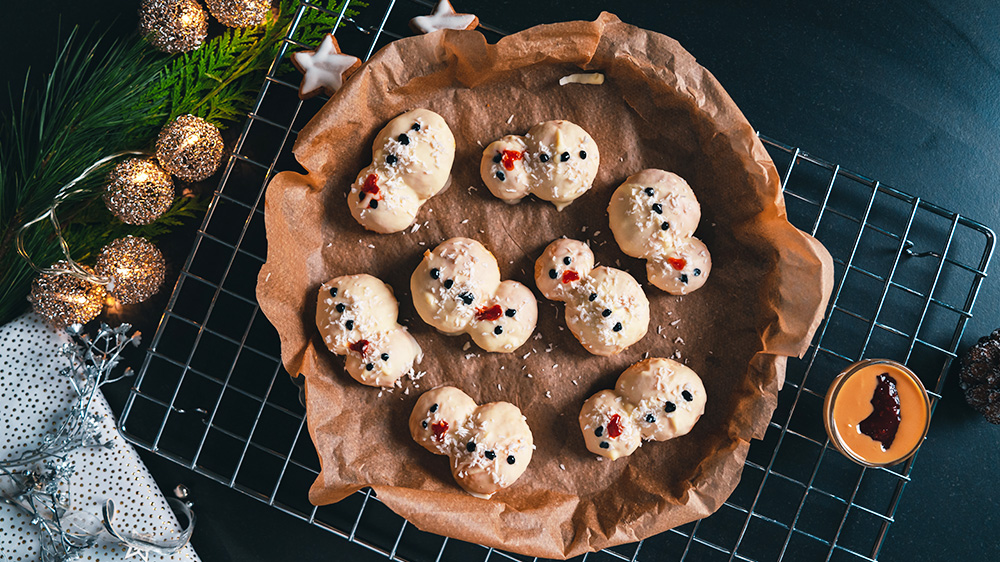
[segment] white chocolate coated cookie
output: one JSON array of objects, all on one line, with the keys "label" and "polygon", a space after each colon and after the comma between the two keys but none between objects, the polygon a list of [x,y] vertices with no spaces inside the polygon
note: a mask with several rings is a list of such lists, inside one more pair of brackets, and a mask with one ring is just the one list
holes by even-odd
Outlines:
[{"label": "white chocolate coated cookie", "polygon": [[479,406],[462,391],[454,387],[440,387],[427,392],[418,399],[409,421],[411,436],[422,446],[435,454],[448,455],[451,459],[451,469],[456,482],[469,493],[478,497],[489,498],[496,492],[513,484],[524,472],[530,462],[534,447],[532,433],[524,417],[516,406],[507,402],[496,402]]},{"label": "white chocolate coated cookie", "polygon": [[446,187],[449,182],[455,151],[455,138],[441,115],[425,109],[417,109],[401,114],[392,120],[380,131],[373,144],[373,162],[359,173],[347,199],[352,215],[366,229],[381,233],[401,232],[413,223],[420,208],[426,201]]},{"label": "white chocolate coated cookie", "polygon": [[619,377],[615,390],[602,390],[586,401],[581,409],[579,421],[586,445],[591,452],[612,459],[630,455],[645,440],[664,441],[687,434],[705,411],[706,393],[702,381],[693,370],[673,360],[662,358],[649,358],[633,365]]},{"label": "white chocolate coated cookie", "polygon": [[467,238],[451,238],[426,253],[411,277],[411,291],[415,309],[425,322],[446,334],[469,333],[477,345],[490,352],[512,352],[525,343],[533,332],[537,321],[537,303],[529,288],[511,279],[501,283],[499,267],[495,258],[480,242]]},{"label": "white chocolate coated cookie", "polygon": [[484,149],[480,170],[483,181],[494,195],[508,203],[516,203],[530,193],[554,204],[560,211],[590,189],[598,171],[600,160],[597,144],[586,131],[574,123],[562,120],[540,122],[530,129],[525,137],[508,135],[492,143]]},{"label": "white chocolate coated cookie", "polygon": [[539,289],[548,299],[566,302],[566,320],[571,332],[590,353],[603,356],[616,354],[640,340],[647,332],[650,316],[649,303],[639,283],[625,271],[601,266],[594,268],[594,254],[584,242],[564,238],[551,242],[535,263],[535,280]]},{"label": "white chocolate coated cookie", "polygon": [[377,278],[366,274],[336,277],[321,286],[318,294],[316,322],[324,342],[331,351],[338,355],[346,355],[345,365],[348,372],[355,380],[369,386],[391,387],[402,377],[412,371],[414,363],[420,360],[421,350],[413,336],[403,327],[397,323],[398,305],[390,287]]},{"label": "white chocolate coated cookie", "polygon": [[711,270],[711,256],[705,244],[693,236],[701,217],[700,206],[693,191],[684,179],[673,173],[656,169],[647,169],[629,177],[613,194],[608,209],[611,230],[622,251],[630,256],[647,260],[647,273],[649,281],[660,289],[672,294],[681,295],[689,293],[703,286]]}]

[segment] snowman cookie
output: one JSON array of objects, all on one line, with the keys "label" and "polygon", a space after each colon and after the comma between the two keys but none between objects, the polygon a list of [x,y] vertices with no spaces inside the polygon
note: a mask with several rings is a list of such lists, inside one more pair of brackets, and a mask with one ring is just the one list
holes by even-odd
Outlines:
[{"label": "snowman cookie", "polygon": [[440,244],[432,251],[425,252],[423,259],[412,275],[410,285],[415,309],[424,321],[445,334],[469,333],[477,345],[489,352],[512,352],[525,343],[534,330],[537,320],[537,303],[531,291],[524,285],[512,280],[501,281],[497,259],[478,241],[461,237],[450,239]]},{"label": "snowman cookie", "polygon": [[510,486],[524,473],[531,459],[534,447],[532,434],[525,418],[517,407],[507,402],[495,402],[479,406],[474,400],[458,388],[447,386],[428,391],[419,398],[409,418],[410,434],[416,442],[432,453],[450,456],[452,474],[459,485],[472,495],[487,499],[500,489]]},{"label": "snowman cookie", "polygon": [[633,453],[643,440],[664,441],[687,434],[705,411],[706,393],[702,381],[694,371],[680,363],[664,358],[650,358],[630,366],[618,379],[615,390],[603,390],[594,395],[584,403],[579,416],[579,423],[588,450],[613,460]]},{"label": "snowman cookie", "polygon": [[346,370],[358,382],[370,386],[391,387],[402,377],[412,371],[414,363],[420,360],[421,350],[413,336],[397,322],[398,304],[389,286],[371,275],[360,274],[334,278],[320,287],[317,302],[316,322],[324,342],[333,353],[346,356]]},{"label": "snowman cookie", "polygon": [[509,135],[491,143],[483,152],[480,171],[484,183],[495,196],[512,205],[530,193],[554,204],[560,211],[590,189],[598,171],[600,159],[598,148],[594,139],[583,129],[570,121],[556,120],[541,122],[531,128],[525,137]]},{"label": "snowman cookie", "polygon": [[373,162],[359,173],[350,190],[348,201],[352,216],[366,229],[381,233],[399,232],[412,225],[420,208],[425,202],[445,188],[449,182],[455,151],[455,138],[441,115],[425,109],[417,109],[402,114],[393,119],[380,131],[373,144]]},{"label": "snowman cookie", "polygon": [[694,193],[685,180],[676,174],[656,169],[647,169],[629,177],[614,193],[608,208],[611,229],[617,242],[624,253],[630,256],[647,260],[647,275],[650,282],[662,290],[675,295],[687,294],[701,287],[707,279],[711,269],[711,256],[705,244],[693,236],[700,220],[701,210]]},{"label": "snowman cookie", "polygon": [[638,341],[646,334],[650,317],[649,303],[639,283],[625,271],[606,267],[594,267],[594,254],[584,242],[564,238],[551,242],[536,262],[534,275],[537,286],[547,299],[566,302],[566,321],[571,332],[590,353],[603,356],[617,354]]}]

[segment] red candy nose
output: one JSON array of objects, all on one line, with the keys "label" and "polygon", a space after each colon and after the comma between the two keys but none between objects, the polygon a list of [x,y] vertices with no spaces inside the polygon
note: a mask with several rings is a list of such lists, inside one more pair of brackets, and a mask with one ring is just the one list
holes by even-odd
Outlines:
[{"label": "red candy nose", "polygon": [[478,309],[475,316],[477,321],[493,321],[499,319],[503,313],[503,308],[498,304],[491,307],[486,307]]},{"label": "red candy nose", "polygon": [[621,424],[621,419],[619,414],[613,414],[610,419],[608,425],[608,435],[612,438],[616,438],[620,436],[623,432],[623,428]]},{"label": "red candy nose", "polygon": [[435,439],[439,440],[443,439],[443,435],[448,431],[449,425],[447,421],[442,420],[434,423],[431,426],[432,431]]},{"label": "red candy nose", "polygon": [[683,258],[668,258],[667,261],[674,269],[679,271],[684,269],[687,264],[686,260]]},{"label": "red candy nose", "polygon": [[376,196],[381,192],[377,184],[378,178],[377,174],[369,174],[365,180],[361,191],[364,193],[368,193]]},{"label": "red candy nose", "polygon": [[576,271],[570,270],[565,270],[562,275],[562,283],[566,284],[580,279],[580,275]]},{"label": "red candy nose", "polygon": [[369,342],[368,340],[363,339],[352,343],[349,345],[349,349],[358,353],[363,356],[366,352]]},{"label": "red candy nose", "polygon": [[502,163],[505,169],[511,172],[514,168],[514,162],[522,159],[524,154],[525,153],[517,151],[509,150],[502,150]]}]

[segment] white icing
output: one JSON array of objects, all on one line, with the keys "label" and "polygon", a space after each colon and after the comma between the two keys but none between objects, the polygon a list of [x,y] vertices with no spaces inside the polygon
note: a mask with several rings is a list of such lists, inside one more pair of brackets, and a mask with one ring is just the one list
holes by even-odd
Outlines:
[{"label": "white icing", "polygon": [[303,78],[299,93],[303,97],[309,97],[321,89],[328,95],[332,95],[343,86],[343,74],[360,62],[359,58],[348,55],[342,54],[336,41],[331,34],[327,34],[316,51],[304,51],[293,53],[292,58],[293,62],[303,73]]},{"label": "white icing", "polygon": [[431,15],[425,16],[419,16],[411,19],[411,25],[420,32],[425,34],[444,29],[461,30],[473,29],[478,23],[478,18],[473,14],[458,14],[448,0],[440,0]]}]

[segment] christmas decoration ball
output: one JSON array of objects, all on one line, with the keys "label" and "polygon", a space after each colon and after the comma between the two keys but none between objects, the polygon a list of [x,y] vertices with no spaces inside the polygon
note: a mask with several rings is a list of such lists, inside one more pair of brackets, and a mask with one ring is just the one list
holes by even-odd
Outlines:
[{"label": "christmas decoration ball", "polygon": [[270,0],[206,0],[209,11],[222,24],[229,27],[247,27],[261,24],[270,9]]},{"label": "christmas decoration ball", "polygon": [[113,241],[102,249],[96,264],[96,270],[99,275],[110,278],[114,281],[110,287],[110,294],[123,304],[128,305],[142,302],[157,292],[165,279],[165,261],[160,250],[144,238],[130,235]]},{"label": "christmas decoration ball", "polygon": [[[41,274],[34,280],[28,298],[35,312],[47,318],[58,327],[64,327],[73,324],[85,324],[99,315],[103,307],[106,291],[103,285],[79,278],[71,274],[53,274]],[[63,260],[53,265],[57,268],[66,268],[69,264]],[[94,274],[94,270],[86,266],[81,267],[90,274]]]},{"label": "christmas decoration ball", "polygon": [[156,142],[156,158],[164,169],[180,179],[191,182],[204,180],[212,175],[218,168],[224,152],[224,144],[221,134],[217,128],[203,119],[192,115],[181,115],[161,130]]},{"label": "christmas decoration ball", "polygon": [[131,158],[120,163],[109,173],[103,199],[108,209],[124,223],[132,225],[143,225],[151,223],[169,209],[174,199],[174,186],[171,178],[154,160],[146,158]]},{"label": "christmas decoration ball", "polygon": [[140,31],[157,50],[168,53],[188,52],[198,48],[207,37],[208,19],[205,11],[196,0],[143,0],[139,12]]}]

